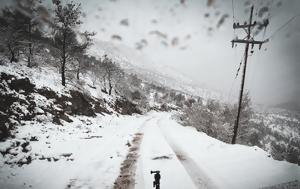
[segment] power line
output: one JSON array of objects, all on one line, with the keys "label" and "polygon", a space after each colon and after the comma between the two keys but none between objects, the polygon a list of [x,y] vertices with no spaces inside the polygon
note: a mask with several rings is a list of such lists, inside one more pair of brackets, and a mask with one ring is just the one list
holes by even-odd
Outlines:
[{"label": "power line", "polygon": [[241,60],[238,68],[235,76],[235,80],[237,78],[242,64],[242,62],[245,57],[245,52]]},{"label": "power line", "polygon": [[244,54],[241,59],[240,62],[239,66],[236,72],[236,74],[232,81],[230,89],[228,95],[228,103],[230,101],[232,93],[233,87],[234,84],[238,76],[242,63],[245,56],[245,54]]},{"label": "power line", "polygon": [[[232,23],[233,25],[236,19],[235,18],[234,4],[234,0],[230,1],[232,2]],[[236,34],[235,33],[235,29],[233,32],[233,36],[234,38]]]},{"label": "power line", "polygon": [[[234,83],[235,83],[235,79],[237,78],[234,78],[231,83],[231,85],[230,90],[229,90],[227,99],[228,101],[229,102],[231,98],[231,95]],[[236,19],[235,18],[234,4],[234,0],[232,0],[231,3],[232,7],[231,5],[232,9],[232,23],[233,25]],[[236,49],[235,47],[234,58],[235,60],[236,58]],[[236,33],[235,35],[235,30],[233,30],[233,37],[235,37]]]},{"label": "power line", "polygon": [[232,0],[232,11],[233,23],[235,19],[234,5],[234,0]]},{"label": "power line", "polygon": [[274,32],[271,36],[266,39],[271,39],[272,38],[281,30],[285,27],[292,21],[297,17],[300,16],[300,15],[296,15],[292,17],[288,20],[280,27],[276,30]]}]

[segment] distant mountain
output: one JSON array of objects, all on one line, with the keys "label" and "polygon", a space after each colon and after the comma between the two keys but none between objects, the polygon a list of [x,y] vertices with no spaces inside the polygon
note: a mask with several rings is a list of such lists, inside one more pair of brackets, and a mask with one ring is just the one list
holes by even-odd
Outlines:
[{"label": "distant mountain", "polygon": [[164,86],[187,93],[194,95],[200,96],[206,98],[221,99],[221,94],[215,91],[207,89],[195,83],[190,79],[178,72],[167,66],[151,61],[141,54],[134,49],[121,44],[114,44],[110,42],[99,41],[95,41],[93,46],[89,49],[89,54],[100,58],[106,54],[122,67],[124,69],[130,73],[137,74],[141,78],[145,79],[146,81],[151,82],[158,85]]},{"label": "distant mountain", "polygon": [[298,113],[300,113],[300,104],[299,102],[291,101],[287,101],[289,102],[281,103],[274,106],[277,108],[285,109],[287,110],[294,111]]}]

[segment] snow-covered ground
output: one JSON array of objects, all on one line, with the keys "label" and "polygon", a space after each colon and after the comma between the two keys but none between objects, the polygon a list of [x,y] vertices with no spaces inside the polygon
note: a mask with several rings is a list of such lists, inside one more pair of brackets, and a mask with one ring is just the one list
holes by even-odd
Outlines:
[{"label": "snow-covered ground", "polygon": [[82,74],[80,82],[76,79],[67,79],[65,87],[61,85],[61,76],[58,71],[56,67],[52,65],[40,65],[40,67],[35,67],[31,68],[27,67],[27,63],[25,61],[21,61],[17,63],[7,63],[0,65],[0,69],[1,73],[4,73],[15,76],[18,79],[24,78],[28,78],[32,84],[34,84],[37,89],[46,88],[50,89],[58,95],[68,95],[68,91],[72,90],[76,90],[83,91],[92,97],[102,99],[106,99],[107,101],[111,101],[112,97],[102,92],[98,89],[102,87],[101,82],[97,81],[93,81],[91,74],[87,73],[88,74]]},{"label": "snow-covered ground", "polygon": [[273,160],[268,153],[257,147],[249,147],[241,145],[229,145],[198,132],[193,127],[183,127],[170,118],[169,114],[159,113],[155,118],[152,125],[144,129],[144,140],[141,147],[141,157],[138,164],[137,188],[152,188],[152,179],[150,175],[150,170],[160,170],[162,175],[161,188],[219,188],[224,189],[258,188],[286,183],[298,180],[296,188],[300,188],[300,167],[294,164],[282,161]]},{"label": "snow-covered ground", "polygon": [[[1,164],[0,173],[0,188],[5,189],[30,188],[47,189],[72,188],[111,188],[113,183],[119,172],[120,165],[127,153],[128,143],[132,139],[133,135],[148,117],[130,116],[124,116],[120,117],[108,115],[104,116],[99,116],[95,118],[80,116],[73,119],[74,123],[64,123],[64,127],[52,124],[40,124],[35,122],[19,127],[18,132],[15,139],[0,143],[0,150],[5,152],[5,147],[10,146],[9,143],[26,138],[36,137],[37,141],[31,141],[30,146],[31,150],[26,153],[18,153],[19,158],[8,156],[3,157],[0,152],[0,160]],[[20,167],[16,165],[9,165],[3,163],[7,160],[13,160],[17,161],[24,156],[30,155],[28,153],[34,156],[31,164]]]},{"label": "snow-covered ground", "polygon": [[8,143],[17,140],[22,140],[36,136],[37,140],[30,141],[29,152],[19,153],[18,156],[32,153],[34,157],[31,164],[20,166],[3,164],[9,158],[13,159],[18,157],[6,157],[0,156],[1,167],[0,172],[0,188],[41,188],[45,189],[76,188],[112,188],[116,179],[119,175],[121,164],[126,157],[131,142],[135,133],[143,133],[135,176],[135,189],[152,188],[153,177],[149,170],[161,170],[161,189],[204,188],[237,189],[266,187],[291,182],[296,183],[295,189],[300,187],[300,166],[283,161],[277,161],[272,159],[269,154],[257,147],[250,147],[239,145],[229,145],[212,138],[203,133],[197,132],[194,128],[181,126],[171,118],[172,113],[164,113],[152,112],[143,116],[119,116],[114,115],[98,116],[94,118],[79,116],[75,118],[73,123],[66,123],[62,126],[32,122],[20,127],[15,139],[0,144],[2,152]]}]

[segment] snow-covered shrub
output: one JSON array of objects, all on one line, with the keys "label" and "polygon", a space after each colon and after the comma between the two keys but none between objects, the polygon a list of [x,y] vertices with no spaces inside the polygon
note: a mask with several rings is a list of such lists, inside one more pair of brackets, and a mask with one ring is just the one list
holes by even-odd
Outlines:
[{"label": "snow-covered shrub", "polygon": [[[233,134],[233,127],[235,123],[237,110],[237,106],[226,105],[222,104],[216,100],[208,99],[205,104],[201,100],[196,102],[196,100],[191,103],[185,103],[188,104],[183,110],[182,120],[184,120],[185,124],[190,125],[207,134],[218,139],[229,143]],[[253,111],[251,107],[251,101],[247,92],[243,99],[241,111],[240,125],[238,133],[238,142],[250,145],[253,145],[252,141],[256,141],[257,135],[257,130],[251,128],[249,124],[253,114]]]},{"label": "snow-covered shrub", "polygon": [[197,103],[193,104],[193,106],[184,108],[184,115],[182,116],[186,117],[186,124],[189,125],[193,126],[199,131],[205,132],[207,134],[214,137],[218,136],[217,130],[218,131],[217,126],[218,128],[219,121],[217,118],[217,111],[211,111],[213,110],[217,110],[214,108],[216,108],[213,101],[211,101],[208,105],[204,105]]}]

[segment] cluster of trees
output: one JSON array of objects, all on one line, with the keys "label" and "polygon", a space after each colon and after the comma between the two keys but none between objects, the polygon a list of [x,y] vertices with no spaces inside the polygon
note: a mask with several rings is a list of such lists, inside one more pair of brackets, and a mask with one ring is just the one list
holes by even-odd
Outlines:
[{"label": "cluster of trees", "polygon": [[254,127],[261,131],[264,137],[258,138],[261,142],[261,147],[265,149],[269,149],[274,159],[281,160],[286,160],[293,163],[298,163],[300,166],[300,139],[297,134],[299,131],[299,115],[293,115],[288,113],[288,115],[284,115],[284,112],[280,112],[281,116],[277,116],[278,113],[274,114],[264,113],[256,114],[256,117],[261,120],[260,124],[258,125],[253,124]]},{"label": "cluster of trees", "polygon": [[[241,110],[240,125],[238,130],[237,143],[252,146],[257,146],[267,151],[269,151],[274,159],[281,160],[285,160],[292,163],[296,163],[300,164],[300,141],[298,137],[289,135],[284,130],[294,131],[298,134],[299,124],[299,117],[290,115],[284,116],[277,116],[277,113],[272,116],[265,113],[259,113],[254,111],[251,105],[251,101],[248,91],[244,96],[242,103]],[[204,100],[200,98],[184,102],[183,111],[179,118],[184,124],[195,127],[196,129],[222,141],[230,143],[233,135],[233,129],[236,119],[237,109],[237,105],[233,105],[223,104],[215,100]],[[273,127],[281,128],[279,129],[273,129]]]},{"label": "cluster of trees", "polygon": [[11,8],[5,7],[2,11],[0,19],[1,33],[1,51],[6,53],[11,61],[9,62],[17,61],[17,59],[22,52],[27,58],[29,68],[31,66],[31,59],[33,51],[33,44],[36,38],[41,35],[38,30],[40,22],[38,22],[37,15],[37,3],[39,2],[33,1],[29,1],[22,4],[19,1],[17,5],[13,11]]},{"label": "cluster of trees", "polygon": [[94,86],[96,82],[98,82],[102,83],[102,92],[106,93],[110,95],[111,95],[113,91],[118,94],[123,87],[125,83],[124,81],[125,75],[125,73],[123,69],[121,69],[119,65],[114,62],[113,61],[113,60],[106,55],[103,56],[103,57],[97,60],[94,57],[90,66],[92,74],[91,75],[93,78],[93,84]]},{"label": "cluster of trees", "polygon": [[[198,130],[204,132],[208,135],[228,143],[230,143],[233,133],[233,129],[236,119],[237,105],[221,104],[219,101],[210,99],[205,101],[199,97],[197,100],[191,101],[187,101],[191,103],[184,103],[190,106],[184,106],[183,110],[183,114],[181,116],[181,120],[187,125],[194,126]],[[251,100],[248,92],[244,96],[242,103],[241,110],[240,126],[238,131],[238,135],[237,142],[239,143],[251,145],[256,145],[255,135],[256,131],[253,130],[249,125],[254,113],[251,107]]]},{"label": "cluster of trees", "polygon": [[81,65],[86,63],[86,50],[92,43],[92,37],[96,33],[85,31],[83,32],[79,31],[79,27],[82,23],[80,19],[82,15],[81,9],[81,5],[73,2],[63,3],[59,0],[53,0],[52,10],[45,8],[40,0],[16,0],[14,6],[3,8],[0,17],[0,33],[1,39],[0,48],[2,53],[12,62],[16,62],[21,58],[27,58],[28,68],[33,66],[37,63],[32,59],[38,55],[40,47],[47,47],[51,55],[59,63],[62,85],[66,86],[66,71],[76,71],[78,80],[80,74],[81,68],[85,66]]},{"label": "cluster of trees", "polygon": [[137,75],[125,73],[121,67],[105,54],[102,58],[97,58],[88,55],[87,50],[92,44],[95,33],[87,31],[81,31],[79,27],[83,24],[81,20],[82,13],[80,4],[70,1],[53,0],[50,7],[45,7],[41,0],[14,0],[14,6],[2,8],[0,15],[0,54],[3,55],[4,59],[13,62],[26,61],[28,67],[34,67],[44,64],[57,67],[61,75],[61,83],[64,87],[70,81],[76,78],[79,83],[87,81],[81,78],[86,74],[91,78],[93,83],[91,87],[100,86],[102,92],[112,95],[113,93],[126,98],[148,109],[148,102],[147,93],[143,87],[142,80],[137,77]]}]

